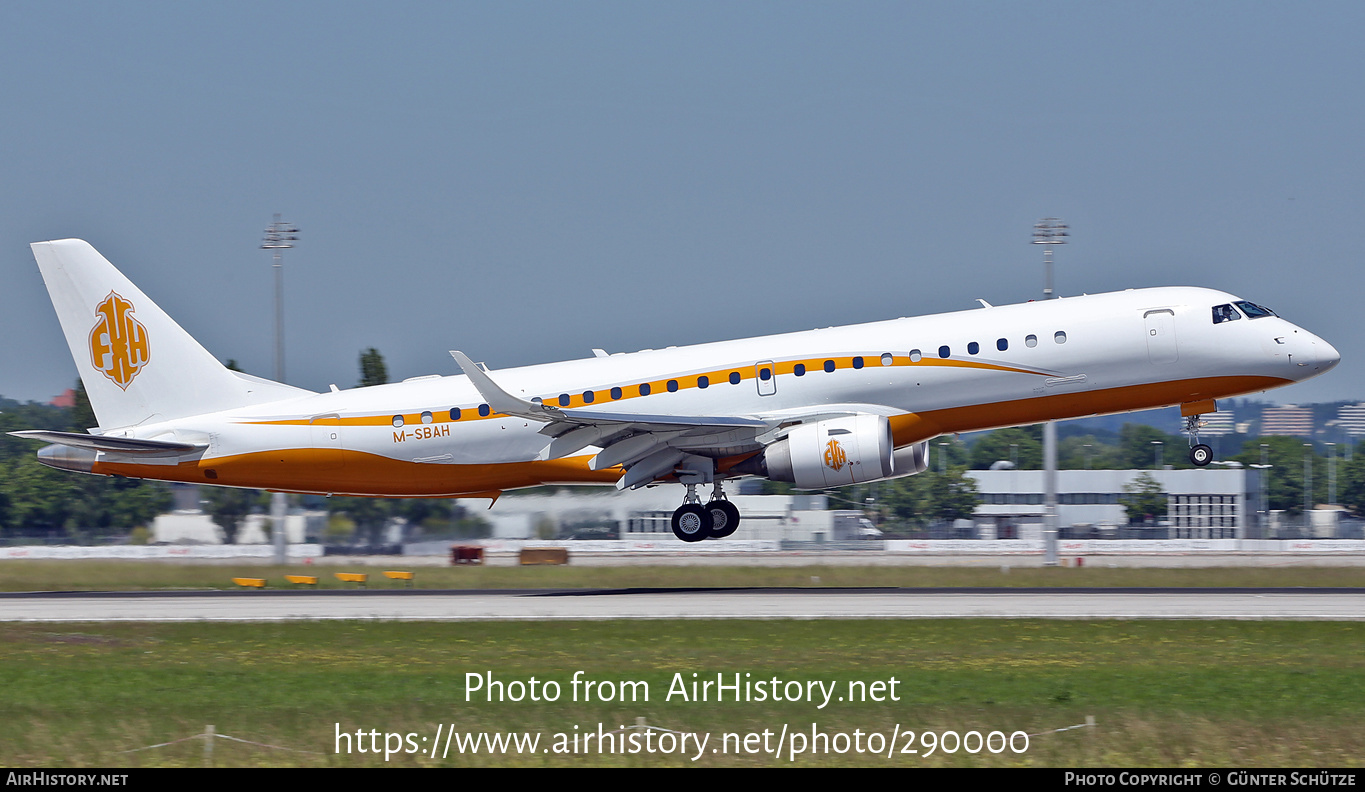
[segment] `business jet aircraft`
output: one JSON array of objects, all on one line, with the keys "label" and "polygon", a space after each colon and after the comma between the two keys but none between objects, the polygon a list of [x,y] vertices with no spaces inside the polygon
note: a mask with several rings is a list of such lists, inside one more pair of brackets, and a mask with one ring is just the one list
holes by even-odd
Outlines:
[{"label": "business jet aircraft", "polygon": [[[50,442],[37,455],[45,465],[85,473],[308,493],[398,497],[497,497],[505,490],[547,484],[615,484],[620,490],[676,481],[687,491],[671,522],[676,536],[687,542],[731,535],[741,519],[721,487],[726,480],[753,475],[815,489],[908,476],[927,469],[928,442],[938,435],[1180,404],[1191,437],[1193,463],[1207,466],[1213,451],[1198,441],[1199,416],[1216,410],[1215,399],[1260,391],[1317,376],[1335,366],[1340,356],[1331,345],[1261,306],[1220,291],[1187,287],[1143,289],[971,310],[700,345],[614,354],[593,350],[594,358],[494,371],[451,351],[464,376],[429,376],[381,386],[317,393],[228,370],[85,241],[70,239],[31,245],[100,425],[86,434],[33,430],[14,434]],[[696,490],[707,483],[713,488],[705,503]]]}]

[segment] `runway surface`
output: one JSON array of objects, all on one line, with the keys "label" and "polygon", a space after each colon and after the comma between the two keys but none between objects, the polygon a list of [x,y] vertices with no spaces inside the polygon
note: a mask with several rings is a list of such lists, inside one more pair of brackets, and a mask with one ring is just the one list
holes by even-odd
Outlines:
[{"label": "runway surface", "polygon": [[1355,589],[653,589],[614,591],[451,591],[361,592],[353,591],[54,593],[0,594],[0,620],[30,622],[377,620],[416,621],[664,619],[902,619],[931,618],[1190,619],[1365,620],[1365,590]]}]

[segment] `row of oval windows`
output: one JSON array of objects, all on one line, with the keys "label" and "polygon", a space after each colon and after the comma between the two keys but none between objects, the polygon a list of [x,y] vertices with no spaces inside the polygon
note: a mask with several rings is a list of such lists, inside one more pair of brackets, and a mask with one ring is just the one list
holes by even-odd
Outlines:
[{"label": "row of oval windows", "polygon": [[[731,385],[740,385],[743,376],[737,371],[729,373],[728,380]],[[792,370],[795,376],[802,377],[808,372],[805,364],[797,363]],[[883,366],[891,366],[895,360],[891,353],[883,353],[879,359]],[[617,401],[625,395],[621,387],[612,387],[610,391],[610,398]],[[697,378],[697,388],[707,389],[711,383],[708,376],[702,375]],[[643,383],[638,386],[639,396],[649,396],[652,391],[650,383]],[[590,404],[595,401],[596,393],[590,390],[580,394],[584,402]],[[764,381],[771,379],[773,373],[769,367],[759,369],[759,378]],[[450,421],[459,421],[463,412],[459,407],[449,410]],[[852,369],[862,369],[865,365],[864,357],[857,356],[852,359]],[[1025,337],[1025,346],[1032,348],[1038,345],[1038,337],[1031,334]],[[680,386],[677,379],[667,380],[666,387],[669,392],[677,392]],[[951,350],[948,345],[939,346],[938,353],[940,358],[950,358]],[[429,410],[419,416],[423,424],[431,424],[435,417]],[[920,349],[910,350],[909,357],[912,362],[918,362],[923,356]],[[1067,341],[1065,332],[1059,331],[1054,334],[1054,342],[1061,345]],[[823,371],[832,372],[837,368],[835,360],[826,360],[823,365]],[[558,400],[559,406],[568,406],[571,402],[570,394],[560,394]],[[996,341],[997,350],[1004,351],[1008,349],[1008,339],[1001,338]],[[392,417],[392,426],[401,427],[406,421],[401,414]],[[968,354],[975,355],[979,353],[979,344],[971,341],[968,345]],[[480,416],[487,417],[490,413],[489,405],[483,404],[477,408]],[[540,404],[542,400],[537,397],[532,400]]]}]

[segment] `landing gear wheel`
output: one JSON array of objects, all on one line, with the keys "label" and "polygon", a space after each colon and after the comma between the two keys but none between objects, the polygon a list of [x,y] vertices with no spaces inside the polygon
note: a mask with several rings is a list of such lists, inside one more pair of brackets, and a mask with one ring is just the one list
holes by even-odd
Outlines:
[{"label": "landing gear wheel", "polygon": [[1189,457],[1191,462],[1198,467],[1204,467],[1210,464],[1213,458],[1213,451],[1211,447],[1205,444],[1197,444],[1191,448]]},{"label": "landing gear wheel", "polygon": [[705,508],[709,511],[713,522],[709,538],[722,538],[732,535],[737,529],[741,519],[739,511],[733,504],[725,500],[716,500],[707,504]]},{"label": "landing gear wheel", "polygon": [[705,540],[711,535],[713,519],[710,510],[698,503],[690,503],[679,507],[673,514],[671,522],[672,529],[676,537],[685,542],[697,542]]}]

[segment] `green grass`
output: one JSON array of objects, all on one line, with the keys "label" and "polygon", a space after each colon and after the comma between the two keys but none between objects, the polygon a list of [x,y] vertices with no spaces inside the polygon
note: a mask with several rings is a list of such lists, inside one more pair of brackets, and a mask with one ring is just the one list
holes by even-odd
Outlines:
[{"label": "green grass", "polygon": [[[1269,568],[1247,567],[1197,569],[1165,568],[1109,568],[1097,565],[1078,568],[1012,568],[1006,573],[998,567],[853,567],[831,566],[775,567],[657,567],[653,566],[615,567],[538,566],[522,567],[415,567],[417,588],[593,588],[791,586],[812,587],[951,587],[984,586],[1039,587],[1325,587],[1365,587],[1365,568],[1287,567]],[[231,577],[265,577],[270,588],[292,588],[284,579],[285,574],[318,575],[321,588],[351,587],[334,579],[336,571],[368,571],[371,588],[396,588],[400,585],[381,577],[384,568],[405,569],[401,558],[395,558],[391,567],[315,565],[297,566],[192,564],[137,561],[73,561],[17,560],[0,562],[0,591],[71,590],[177,590],[234,588]]]},{"label": "green grass", "polygon": [[[659,727],[712,734],[712,747],[723,733],[780,732],[784,724],[808,733],[813,722],[825,734],[900,730],[1040,732],[1096,719],[1097,728],[1034,737],[1027,754],[875,755],[852,753],[776,759],[769,755],[705,754],[696,765],[882,766],[991,765],[1078,766],[1360,766],[1364,757],[1365,625],[1360,622],[927,621],[670,621],[550,623],[0,624],[0,764],[7,766],[198,766],[204,759],[199,740],[138,753],[117,753],[198,733],[210,723],[222,734],[323,754],[293,753],[219,741],[213,759],[222,766],[361,766],[386,764],[381,755],[333,753],[336,728],[434,736],[438,723],[470,731],[572,733],[633,724],[639,716]],[[898,680],[899,702],[832,702],[822,710],[806,702],[688,702],[663,700],[675,672],[690,682],[692,673],[835,682],[844,693],[850,681]],[[694,764],[676,755],[480,755],[394,755],[388,765],[677,766]],[[465,701],[465,673],[489,671],[502,681],[557,680],[564,691],[558,703]],[[580,669],[589,680],[645,680],[652,691],[648,702],[572,702],[569,681]]]}]

